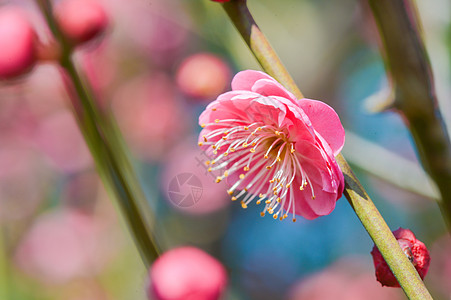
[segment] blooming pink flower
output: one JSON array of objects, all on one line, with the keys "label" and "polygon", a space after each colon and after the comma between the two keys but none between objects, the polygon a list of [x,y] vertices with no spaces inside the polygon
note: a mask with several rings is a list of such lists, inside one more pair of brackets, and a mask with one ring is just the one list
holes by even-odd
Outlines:
[{"label": "blooming pink flower", "polygon": [[[425,245],[421,241],[417,240],[413,232],[408,229],[400,228],[393,232],[393,233],[403,251],[415,267],[422,279],[425,277],[428,271],[430,263],[430,257],[429,252]],[[383,286],[400,287],[398,282],[382,256],[375,244],[371,253],[373,257],[373,260],[376,271],[376,278]]]},{"label": "blooming pink flower", "polygon": [[291,211],[295,222],[295,213],[309,219],[328,214],[334,209],[337,199],[341,197],[344,184],[343,175],[336,162],[335,157],[344,145],[344,130],[335,111],[323,102],[307,99],[297,99],[279,83],[265,73],[248,70],[237,73],[232,82],[232,91],[224,93],[211,103],[201,115],[199,121],[203,129],[199,137],[199,145],[206,149],[212,160],[206,162],[212,171],[223,170],[222,175],[217,177],[217,182],[227,177],[230,184],[229,194],[233,195],[238,188],[242,191],[232,197],[233,201],[243,196],[241,204],[244,209],[255,197],[258,205],[264,200],[265,206],[261,214],[268,212],[275,218],[285,219]]},{"label": "blooming pink flower", "polygon": [[55,6],[55,12],[54,10],[55,17],[62,31],[71,42],[75,44],[78,44],[86,42],[103,33],[108,25],[108,17],[102,5],[94,0],[63,0]]},{"label": "blooming pink flower", "polygon": [[150,273],[150,283],[148,291],[149,297],[154,296],[150,299],[167,300],[182,300],[186,299],[207,300],[215,300],[220,298],[226,286],[227,280],[226,271],[219,261],[206,253],[194,247],[183,247],[168,251],[158,258],[152,266]]},{"label": "blooming pink flower", "polygon": [[28,21],[26,15],[19,9],[12,7],[7,7],[0,10],[0,79],[11,78],[25,73],[30,70],[36,61],[35,32]]}]

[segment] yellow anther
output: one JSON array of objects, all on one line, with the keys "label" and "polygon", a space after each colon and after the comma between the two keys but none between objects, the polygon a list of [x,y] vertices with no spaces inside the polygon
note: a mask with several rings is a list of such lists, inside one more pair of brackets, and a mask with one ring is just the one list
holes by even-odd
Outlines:
[{"label": "yellow anther", "polygon": [[264,198],[266,196],[264,194],[260,193],[259,196],[260,198]]},{"label": "yellow anther", "polygon": [[255,151],[255,148],[251,148],[250,151],[251,153],[255,153],[256,149]]},{"label": "yellow anther", "polygon": [[220,120],[219,119],[215,119],[214,123],[215,121],[215,123],[219,123]]},{"label": "yellow anther", "polygon": [[276,160],[279,162],[281,161],[281,158],[279,157],[278,156]]},{"label": "yellow anther", "polygon": [[264,217],[266,215],[264,214],[266,213],[262,212],[260,213],[261,217]]},{"label": "yellow anther", "polygon": [[225,152],[224,155],[224,157],[228,156],[228,152]]},{"label": "yellow anther", "polygon": [[268,159],[268,156],[266,155],[263,156],[265,157],[263,158]]},{"label": "yellow anther", "polygon": [[278,219],[280,219],[281,222],[284,218],[282,216]]},{"label": "yellow anther", "polygon": [[314,200],[316,197],[317,196],[312,196],[312,200]]},{"label": "yellow anther", "polygon": [[286,184],[286,188],[289,188],[290,186],[290,184]]},{"label": "yellow anther", "polygon": [[204,142],[207,142],[207,139],[205,135],[203,136]]},{"label": "yellow anther", "polygon": [[242,208],[245,209],[247,208],[247,204],[246,203],[245,204],[243,200],[241,203]]},{"label": "yellow anther", "polygon": [[249,146],[248,145],[245,141],[242,146],[245,148]]},{"label": "yellow anther", "polygon": [[236,201],[237,199],[238,198],[234,196],[232,197],[231,198],[232,201]]},{"label": "yellow anther", "polygon": [[207,166],[210,165],[210,161],[206,161],[205,163]]},{"label": "yellow anther", "polygon": [[279,203],[281,202],[281,198],[279,196],[277,199],[278,204]]},{"label": "yellow anther", "polygon": [[295,222],[296,222],[296,218],[293,218],[292,221]]},{"label": "yellow anther", "polygon": [[228,171],[227,169],[224,173],[224,177],[227,177],[228,175]]},{"label": "yellow anther", "polygon": [[272,166],[266,166],[266,170],[267,168],[268,170],[272,168]]},{"label": "yellow anther", "polygon": [[245,171],[249,171],[251,169],[247,166],[246,166],[242,169]]},{"label": "yellow anther", "polygon": [[269,208],[268,211],[269,214],[273,214],[273,212],[274,212],[272,208]]},{"label": "yellow anther", "polygon": [[275,131],[275,133],[278,137],[281,133],[279,131]]},{"label": "yellow anther", "polygon": [[248,126],[244,126],[244,130],[249,130],[249,127]]},{"label": "yellow anther", "polygon": [[269,199],[265,201],[265,204],[270,204],[271,203],[271,199],[270,201]]},{"label": "yellow anther", "polygon": [[212,145],[212,148],[215,149],[217,148],[216,145]]},{"label": "yellow anther", "polygon": [[258,143],[254,142],[250,145],[254,146]]},{"label": "yellow anther", "polygon": [[227,136],[223,136],[222,138],[223,140],[227,140]]},{"label": "yellow anther", "polygon": [[244,188],[244,191],[247,192],[249,190],[246,188]]},{"label": "yellow anther", "polygon": [[201,127],[204,128],[206,127],[206,124],[202,123],[204,124],[201,124]]},{"label": "yellow anther", "polygon": [[233,191],[229,190],[226,192],[230,195],[233,195]]},{"label": "yellow anther", "polygon": [[240,179],[244,179],[245,175],[244,174],[240,174],[239,177]]},{"label": "yellow anther", "polygon": [[216,163],[215,159],[214,161],[213,159],[211,162],[212,165]]},{"label": "yellow anther", "polygon": [[284,219],[288,217],[287,213],[286,215],[285,213],[283,217]]},{"label": "yellow anther", "polygon": [[212,111],[216,111],[217,109],[216,108],[212,108]]},{"label": "yellow anther", "polygon": [[256,202],[257,205],[261,204],[261,200],[259,200],[257,201]]},{"label": "yellow anther", "polygon": [[222,178],[218,176],[216,179],[216,183],[217,183],[221,182]]},{"label": "yellow anther", "polygon": [[275,187],[274,186],[273,191],[277,191],[277,187]]},{"label": "yellow anther", "polygon": [[208,169],[208,172],[212,172],[212,168],[210,166]]},{"label": "yellow anther", "polygon": [[228,150],[231,152],[235,152],[236,150],[236,149],[232,147]]},{"label": "yellow anther", "polygon": [[299,189],[302,191],[303,189],[304,191],[304,188],[302,184]]},{"label": "yellow anther", "polygon": [[217,150],[214,150],[213,152],[215,155],[218,154]]},{"label": "yellow anther", "polygon": [[260,127],[258,127],[257,130],[260,131],[263,129]]},{"label": "yellow anther", "polygon": [[274,214],[273,217],[275,219],[279,218],[278,217],[278,214]]},{"label": "yellow anther", "polygon": [[202,146],[204,144],[202,142],[198,142],[198,146]]},{"label": "yellow anther", "polygon": [[296,152],[295,151],[295,149],[293,148],[289,151],[292,153]]}]

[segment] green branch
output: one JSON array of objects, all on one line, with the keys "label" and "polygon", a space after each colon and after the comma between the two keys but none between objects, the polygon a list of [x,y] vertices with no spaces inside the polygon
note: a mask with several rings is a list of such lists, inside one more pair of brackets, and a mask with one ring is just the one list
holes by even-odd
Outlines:
[{"label": "green branch", "polygon": [[415,6],[411,0],[400,1],[386,0],[369,0],[372,12],[376,20],[383,43],[386,66],[391,77],[395,95],[393,106],[403,117],[412,134],[421,161],[425,169],[437,185],[441,197],[440,206],[450,231],[451,231],[451,146],[436,99],[432,73],[428,57],[420,35],[420,29],[419,20]]},{"label": "green branch", "polygon": [[72,56],[73,50],[60,31],[53,17],[50,2],[46,0],[38,0],[41,9],[54,35],[61,47],[61,55],[59,63],[63,69],[62,75],[69,95],[71,99],[74,113],[81,131],[94,159],[99,174],[110,196],[115,199],[131,232],[143,260],[147,268],[157,258],[160,252],[152,234],[151,225],[146,222],[154,217],[143,213],[149,210],[146,200],[130,162],[122,139],[112,118],[99,107],[99,102],[95,99],[87,82],[83,82],[73,63]]},{"label": "green branch", "polygon": [[[366,192],[352,171],[350,167],[342,155],[338,155],[337,160],[343,172],[345,179],[345,195],[358,217],[378,248],[406,294],[411,299],[433,299],[430,295],[412,264],[401,249],[389,228]],[[246,5],[246,0],[233,0],[229,2],[222,4],[226,12],[264,70],[287,88],[299,98],[303,98],[302,94],[295,84],[293,80],[255,22]]]}]

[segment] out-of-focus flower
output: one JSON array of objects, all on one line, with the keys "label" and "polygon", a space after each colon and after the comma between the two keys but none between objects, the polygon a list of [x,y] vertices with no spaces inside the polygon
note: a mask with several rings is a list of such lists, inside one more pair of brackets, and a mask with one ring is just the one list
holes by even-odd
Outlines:
[{"label": "out-of-focus flower", "polygon": [[341,300],[358,300],[362,299],[371,300],[385,299],[396,300],[401,300],[405,298],[400,290],[394,289],[387,289],[380,286],[374,279],[373,275],[365,267],[367,264],[358,257],[351,257],[340,260],[331,267],[323,271],[303,279],[293,286],[289,294],[288,300],[326,300],[330,299]]},{"label": "out-of-focus flower", "polygon": [[247,70],[237,74],[232,81],[232,91],[221,95],[209,105],[199,118],[199,124],[204,128],[199,137],[199,145],[214,159],[207,161],[211,171],[222,170],[222,175],[217,177],[217,183],[227,177],[232,186],[228,191],[232,196],[237,188],[242,191],[231,197],[234,201],[248,192],[241,202],[243,209],[257,197],[256,203],[266,202],[261,216],[268,212],[275,218],[285,219],[291,211],[295,222],[295,213],[309,219],[328,214],[334,209],[337,199],[341,197],[344,184],[343,175],[335,159],[344,145],[344,130],[337,115],[333,109],[323,102],[307,99],[297,99],[273,78],[262,72]]},{"label": "out-of-focus flower", "polygon": [[68,40],[74,44],[81,44],[101,35],[106,29],[109,22],[108,17],[103,6],[94,0],[64,0],[55,5],[54,12],[55,18],[62,31]]},{"label": "out-of-focus flower", "polygon": [[204,163],[205,159],[205,153],[194,147],[191,139],[191,143],[181,143],[174,149],[168,155],[163,173],[162,188],[170,204],[176,209],[183,212],[191,214],[205,214],[214,212],[224,207],[230,203],[227,193],[225,191],[227,187],[225,183],[217,184],[214,181],[214,174],[207,172],[207,167]]},{"label": "out-of-focus flower", "polygon": [[202,99],[210,99],[217,96],[224,91],[230,79],[231,71],[228,65],[220,58],[215,55],[208,53],[199,53],[189,57],[183,61],[177,71],[177,83],[180,89],[186,94],[191,97]]},{"label": "out-of-focus flower", "polygon": [[[422,279],[425,277],[428,271],[430,263],[430,257],[429,252],[425,245],[421,241],[417,240],[413,232],[408,229],[400,228],[393,232],[393,233],[398,242],[398,243],[405,254],[415,267]],[[400,287],[400,286],[375,244],[371,253],[373,257],[377,280],[384,286],[396,287]]]},{"label": "out-of-focus flower", "polygon": [[431,257],[435,258],[431,262],[430,268],[428,274],[427,284],[428,288],[431,292],[434,291],[438,294],[437,299],[448,299],[451,294],[451,284],[450,286],[451,278],[451,237],[447,234],[436,241],[435,241],[431,248]]},{"label": "out-of-focus flower", "polygon": [[193,247],[181,247],[167,252],[158,258],[152,266],[150,272],[150,283],[148,289],[148,294],[151,299],[166,300],[183,300],[187,299],[206,300],[215,300],[220,298],[226,287],[227,281],[226,271],[220,262],[208,254],[201,250]]},{"label": "out-of-focus flower", "polygon": [[0,79],[9,79],[23,74],[31,69],[36,61],[36,44],[35,46],[36,37],[35,33],[24,12],[17,8],[11,7],[2,7],[0,11]]},{"label": "out-of-focus flower", "polygon": [[116,92],[112,104],[113,110],[118,120],[119,125],[131,147],[134,152],[144,159],[149,160],[155,160],[167,153],[167,149],[176,141],[187,128],[186,123],[186,119],[181,107],[177,103],[175,97],[174,85],[166,75],[160,73],[154,75],[144,76],[134,79],[123,86]]},{"label": "out-of-focus flower", "polygon": [[98,274],[113,255],[111,227],[91,215],[87,215],[74,210],[64,209],[50,212],[39,217],[19,245],[16,253],[15,260],[20,268],[30,275],[50,284],[64,283],[74,278],[87,277]]},{"label": "out-of-focus flower", "polygon": [[214,2],[228,2],[231,0],[211,0]]},{"label": "out-of-focus flower", "polygon": [[92,158],[81,133],[74,118],[68,110],[61,110],[50,115],[43,119],[37,130],[34,139],[38,147],[49,157],[51,162],[59,169],[65,172],[77,172],[91,166],[92,162]]}]

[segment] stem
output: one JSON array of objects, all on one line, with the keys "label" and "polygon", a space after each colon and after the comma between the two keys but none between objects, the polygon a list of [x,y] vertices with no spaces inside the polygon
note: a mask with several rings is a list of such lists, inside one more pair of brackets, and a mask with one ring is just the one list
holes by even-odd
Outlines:
[{"label": "stem", "polygon": [[[366,192],[352,171],[350,167],[342,155],[337,155],[337,160],[343,172],[345,179],[345,189],[344,194],[348,200],[361,222],[380,251],[395,276],[409,299],[432,299],[417,272],[411,263],[401,249],[389,228]],[[287,88],[298,98],[303,98],[302,94],[266,39],[255,22],[247,7],[246,0],[233,0],[222,5],[228,15],[264,70]]]},{"label": "stem", "polygon": [[377,23],[382,40],[385,53],[387,71],[390,73],[395,92],[395,99],[393,105],[398,113],[402,116],[410,130],[417,148],[419,157],[425,169],[436,183],[441,196],[439,203],[443,215],[451,233],[451,144],[440,112],[438,108],[432,73],[429,61],[420,33],[419,19],[414,3],[410,0],[399,1],[385,0],[368,0],[373,14]]},{"label": "stem", "polygon": [[144,212],[149,210],[146,200],[130,162],[121,137],[117,130],[113,121],[100,107],[87,83],[83,82],[73,63],[72,56],[73,49],[65,39],[54,20],[49,0],[38,0],[41,9],[45,16],[50,27],[61,46],[60,64],[62,68],[62,74],[66,88],[70,97],[78,124],[94,159],[98,171],[109,194],[115,199],[132,234],[144,263],[148,267],[158,256],[160,251],[153,237],[150,224],[146,223],[146,217],[153,220],[153,216],[145,215]]}]

